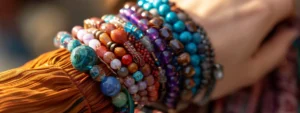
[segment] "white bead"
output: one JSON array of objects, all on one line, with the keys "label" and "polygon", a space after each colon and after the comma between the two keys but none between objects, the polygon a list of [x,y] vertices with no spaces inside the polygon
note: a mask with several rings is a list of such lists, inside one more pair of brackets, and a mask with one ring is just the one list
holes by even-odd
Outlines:
[{"label": "white bead", "polygon": [[111,68],[116,70],[121,68],[121,61],[117,59],[113,59],[110,64]]}]

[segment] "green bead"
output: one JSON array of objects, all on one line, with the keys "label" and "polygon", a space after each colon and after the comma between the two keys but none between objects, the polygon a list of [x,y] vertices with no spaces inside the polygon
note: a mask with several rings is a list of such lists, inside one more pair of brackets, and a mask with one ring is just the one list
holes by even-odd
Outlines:
[{"label": "green bead", "polygon": [[67,48],[71,53],[72,51],[72,50],[81,45],[80,41],[76,40],[71,40],[68,44]]},{"label": "green bead", "polygon": [[78,70],[83,72],[85,71],[89,71],[92,67],[93,66],[96,64],[98,59],[96,54],[94,50],[90,47],[88,46],[82,45],[80,46],[79,46],[74,49],[73,50],[71,54],[71,62],[74,68]]},{"label": "green bead", "polygon": [[121,92],[119,93],[115,96],[112,98],[112,102],[114,106],[119,107],[119,108],[124,106],[124,104],[125,106],[127,102],[127,98],[125,93]]}]

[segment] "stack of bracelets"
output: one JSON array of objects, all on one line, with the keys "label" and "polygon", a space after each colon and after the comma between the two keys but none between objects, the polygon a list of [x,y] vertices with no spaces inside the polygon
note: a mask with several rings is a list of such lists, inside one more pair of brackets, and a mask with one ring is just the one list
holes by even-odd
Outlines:
[{"label": "stack of bracelets", "polygon": [[189,102],[193,98],[197,98],[201,94],[201,100],[196,104],[203,104],[207,102],[217,80],[223,78],[222,65],[214,63],[214,52],[203,28],[196,25],[188,16],[173,3],[166,0],[139,0],[137,4],[131,3],[126,3],[120,11],[119,15],[105,15],[101,18],[92,18],[84,20],[84,27],[78,26],[73,27],[71,35],[67,32],[59,32],[54,39],[55,46],[68,49],[71,53],[71,61],[74,68],[82,72],[88,73],[95,81],[100,82],[100,90],[104,95],[112,98],[112,102],[118,112],[123,113],[134,112],[135,107],[140,108],[152,102],[160,102],[171,109],[175,109],[179,101]]}]

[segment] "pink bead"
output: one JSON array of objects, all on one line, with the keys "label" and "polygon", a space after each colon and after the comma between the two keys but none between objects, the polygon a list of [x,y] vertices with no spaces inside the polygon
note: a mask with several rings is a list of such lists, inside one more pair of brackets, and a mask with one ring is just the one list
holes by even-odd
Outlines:
[{"label": "pink bead", "polygon": [[84,44],[89,45],[89,41],[93,39],[94,39],[94,35],[90,33],[88,33],[83,36],[83,40]]},{"label": "pink bead", "polygon": [[81,41],[83,41],[83,37],[86,33],[87,35],[87,31],[83,29],[82,29],[80,30],[79,30],[77,34],[77,38]]},{"label": "pink bead", "polygon": [[97,48],[100,48],[101,45],[99,41],[100,40],[94,39],[93,39],[89,41],[89,46],[95,50],[96,52]]},{"label": "pink bead", "polygon": [[76,38],[77,38],[77,34],[79,30],[84,29],[80,26],[74,26],[72,29],[72,36]]},{"label": "pink bead", "polygon": [[145,90],[147,87],[147,83],[144,81],[142,81],[138,83],[139,88],[140,92],[141,90]]},{"label": "pink bead", "polygon": [[116,70],[121,68],[122,65],[120,60],[118,59],[113,59],[110,64],[111,68]]},{"label": "pink bead", "polygon": [[114,54],[115,53],[110,52],[106,52],[103,57],[103,59],[106,63],[110,63],[112,60],[116,58]]},{"label": "pink bead", "polygon": [[101,58],[103,58],[105,53],[107,52],[107,50],[105,46],[100,46],[100,47],[96,49],[96,53],[98,57],[99,56]]},{"label": "pink bead", "polygon": [[135,81],[134,78],[133,78],[129,76],[125,78],[124,83],[126,87],[130,87],[130,86],[134,85]]},{"label": "pink bead", "polygon": [[137,85],[133,85],[129,87],[129,92],[130,94],[134,94],[138,92],[138,86]]}]

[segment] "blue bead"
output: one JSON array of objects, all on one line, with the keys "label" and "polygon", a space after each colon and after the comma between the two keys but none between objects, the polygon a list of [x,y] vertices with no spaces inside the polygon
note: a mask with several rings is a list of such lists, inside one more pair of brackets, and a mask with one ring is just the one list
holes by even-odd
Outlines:
[{"label": "blue bead", "polygon": [[133,24],[129,22],[126,22],[124,26],[124,28],[125,32],[130,33],[131,33],[132,27],[133,29]]},{"label": "blue bead", "polygon": [[172,25],[168,24],[169,23],[164,23],[164,25],[162,26],[169,28],[169,30],[173,31],[172,30]]},{"label": "blue bead", "polygon": [[185,48],[185,52],[186,51],[191,54],[195,54],[197,51],[197,45],[194,43],[188,43]]},{"label": "blue bead", "polygon": [[135,36],[135,38],[139,40],[140,39],[144,36],[143,31],[139,29],[134,32],[133,31],[133,35]]},{"label": "blue bead", "polygon": [[71,40],[68,44],[67,48],[71,53],[72,51],[72,50],[81,45],[80,41],[78,40]]},{"label": "blue bead", "polygon": [[193,77],[195,77],[199,78],[201,75],[201,68],[198,66],[194,66],[195,74]]},{"label": "blue bead", "polygon": [[141,6],[139,7],[143,6],[144,2],[143,0],[140,0],[137,2],[138,6]]},{"label": "blue bead", "polygon": [[105,96],[109,96],[111,97],[116,95],[120,92],[121,86],[119,80],[114,77],[110,76],[105,76],[107,77],[104,77],[100,84],[100,87],[102,92]]},{"label": "blue bead", "polygon": [[160,0],[164,3],[169,3],[169,0]]},{"label": "blue bead", "polygon": [[73,50],[71,54],[71,58],[70,56],[71,62],[74,68],[80,71],[87,71],[91,69],[93,65],[94,66],[96,64],[98,59],[96,54],[94,50],[90,47],[88,46],[83,45],[79,46],[74,49]]},{"label": "blue bead", "polygon": [[161,0],[154,0],[153,3],[153,7],[157,9],[158,9],[161,4],[162,4]]},{"label": "blue bead", "polygon": [[174,12],[171,12],[167,13],[167,14],[165,18],[166,21],[170,23],[173,23],[177,21],[178,19],[177,14]]},{"label": "blue bead", "polygon": [[183,21],[179,20],[175,22],[173,26],[174,31],[180,33],[181,32],[185,29],[185,25]]},{"label": "blue bead", "polygon": [[179,41],[180,41],[185,44],[186,44],[192,40],[192,36],[190,32],[186,31],[185,31],[181,33],[179,37]]},{"label": "blue bead", "polygon": [[153,8],[152,4],[148,3],[144,3],[143,6],[144,9],[148,11]]},{"label": "blue bead", "polygon": [[179,39],[179,35],[177,33],[173,32],[172,35],[173,33],[173,38],[177,39],[178,41]]},{"label": "blue bead", "polygon": [[190,56],[191,60],[191,64],[194,66],[198,66],[200,64],[200,60],[201,60],[199,56],[196,54],[194,54]]},{"label": "blue bead", "polygon": [[197,94],[197,88],[195,87],[193,87],[192,90],[193,95]]},{"label": "blue bead", "polygon": [[142,72],[138,71],[137,71],[133,74],[133,79],[134,77],[135,81],[137,81],[137,82],[142,80],[143,79],[143,75]]},{"label": "blue bead", "polygon": [[158,12],[161,16],[165,16],[169,11],[170,13],[170,6],[167,4],[163,4],[159,6]]},{"label": "blue bead", "polygon": [[201,35],[199,34],[201,33],[196,32],[195,34],[194,32],[192,39],[193,37],[192,41],[197,44],[200,44],[202,39]]}]

